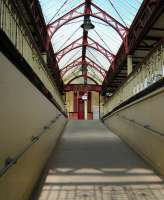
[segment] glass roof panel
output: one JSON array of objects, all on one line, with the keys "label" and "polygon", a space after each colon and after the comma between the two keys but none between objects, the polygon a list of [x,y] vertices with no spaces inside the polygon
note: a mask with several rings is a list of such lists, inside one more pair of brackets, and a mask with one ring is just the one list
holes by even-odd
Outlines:
[{"label": "glass roof panel", "polygon": [[[118,33],[110,26],[103,21],[94,17],[90,17],[92,23],[96,27],[88,32],[88,45],[92,44],[90,45],[93,47],[86,47],[86,57],[90,59],[100,67],[107,71],[110,67],[110,63],[108,59],[101,53],[95,49],[94,50],[95,44],[89,38],[93,39],[93,40],[107,51],[112,53],[112,54],[116,55],[119,48],[122,43],[122,40]],[[57,30],[53,36],[51,41],[54,49],[54,52],[58,55],[66,48],[70,45],[77,48],[70,50],[66,53],[58,63],[60,70],[66,66],[70,63],[77,60],[78,58],[82,57],[82,42],[83,30],[81,26],[84,20],[84,17],[79,17],[67,23]],[[92,0],[92,2],[102,9],[120,23],[125,26],[129,27],[131,24],[143,0]],[[42,8],[46,23],[52,22],[58,19],[80,4],[85,2],[85,0],[73,0],[75,1],[67,0],[39,0]],[[78,76],[82,74],[81,66],[76,66],[68,71],[63,77],[63,80],[65,84],[74,77]],[[98,70],[88,65],[87,70],[88,76],[90,76],[96,80],[98,84],[102,84],[104,78]],[[77,79],[84,84],[83,77]],[[83,13],[84,7],[78,10]],[[77,42],[73,42],[80,38],[82,39]],[[95,11],[95,8],[92,8],[92,11]]]},{"label": "glass roof panel", "polygon": [[[56,32],[52,38],[52,42],[53,46],[55,52],[57,52],[64,48],[74,41],[81,37],[82,37],[83,31],[81,27],[80,27],[83,22],[82,18],[78,18],[80,19],[76,19],[69,23],[63,26]],[[69,29],[69,33],[68,31]]]},{"label": "glass roof panel", "polygon": [[[71,84],[84,84],[84,80],[81,76],[80,78],[78,78],[72,81]],[[87,79],[87,83],[90,84],[95,84],[95,82],[88,78]]]},{"label": "glass roof panel", "polygon": [[59,68],[61,69],[68,65],[75,60],[77,60],[77,58],[81,57],[81,53],[82,49],[81,47],[76,49],[75,49],[71,51],[72,52],[67,54],[60,60],[59,64]]},{"label": "glass roof panel", "polygon": [[87,48],[86,56],[93,60],[93,61],[99,65],[104,69],[106,70],[109,69],[110,63],[106,57],[97,51],[93,49],[89,48]]}]

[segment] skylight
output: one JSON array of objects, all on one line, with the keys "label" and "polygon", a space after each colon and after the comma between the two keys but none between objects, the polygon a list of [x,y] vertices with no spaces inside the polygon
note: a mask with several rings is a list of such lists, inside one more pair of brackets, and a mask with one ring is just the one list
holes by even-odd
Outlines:
[{"label": "skylight", "polygon": [[[143,0],[92,0],[93,3],[111,16],[121,24],[126,27],[129,28],[137,12],[140,7]],[[99,45],[105,49],[112,54],[116,55],[119,48],[122,43],[122,39],[120,36],[113,28],[103,21],[92,16],[91,15],[90,19],[95,28],[88,31],[88,37],[92,39]],[[84,16],[82,16],[70,21],[64,25],[58,30],[56,31],[51,40],[53,47],[54,51],[57,55],[57,59],[60,52],[75,41],[83,36],[83,30],[81,27],[84,21]],[[67,0],[39,0],[42,8],[46,23],[48,24],[58,19],[76,7],[84,2],[84,0],[73,0],[75,1]],[[95,49],[94,46],[93,41],[88,39],[88,45],[86,49],[86,61],[89,57],[96,65],[96,67],[90,66],[88,64],[87,69],[88,81],[94,83],[89,77],[95,80],[98,84],[102,84],[104,77],[100,71],[96,69],[97,65],[100,67],[97,69],[103,68],[105,72],[108,70],[111,64],[109,59],[103,54]],[[71,63],[74,61],[76,62],[82,55],[82,38],[77,45],[76,43],[76,48],[68,52],[58,60],[58,64],[62,74],[62,69],[65,69]],[[66,70],[62,77],[65,84],[70,83],[72,79],[74,83],[84,83],[82,75],[82,68],[80,63],[76,66],[70,67],[68,71]],[[79,8],[79,12],[83,12],[83,8]],[[93,12],[97,12],[95,8],[92,8]]]}]

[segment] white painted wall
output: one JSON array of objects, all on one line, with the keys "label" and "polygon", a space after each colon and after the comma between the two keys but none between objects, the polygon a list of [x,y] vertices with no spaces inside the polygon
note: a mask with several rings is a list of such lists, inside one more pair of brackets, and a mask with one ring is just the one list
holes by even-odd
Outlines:
[{"label": "white painted wall", "polygon": [[[38,89],[33,86],[31,82],[24,77],[3,54],[0,54],[0,169],[2,169],[6,158],[9,157],[16,157],[30,142],[31,137],[39,134],[43,127],[49,123],[59,112],[53,104],[45,97],[42,94]],[[31,147],[17,163],[16,165],[9,169],[3,177],[0,177],[0,199],[5,200],[25,200],[29,199],[29,196],[52,150],[55,146],[57,139],[64,127],[66,120],[62,115],[57,121],[44,135],[38,142]]]},{"label": "white painted wall", "polygon": [[[144,99],[137,101],[129,106],[124,108],[110,116],[111,117],[106,118],[105,123],[112,131],[120,136],[124,140],[137,152],[155,168],[159,172],[164,175],[164,155],[163,157],[164,150],[164,87],[148,96]],[[155,130],[161,132],[163,135],[160,135],[152,131],[146,129],[131,122],[117,116],[117,114],[133,120],[143,125],[148,125]]]}]

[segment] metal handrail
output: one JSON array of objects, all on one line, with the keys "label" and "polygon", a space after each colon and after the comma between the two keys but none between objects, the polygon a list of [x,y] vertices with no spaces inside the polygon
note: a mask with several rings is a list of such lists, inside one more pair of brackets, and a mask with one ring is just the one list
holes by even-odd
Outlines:
[{"label": "metal handrail", "polygon": [[51,127],[57,120],[62,114],[61,113],[59,114],[53,119],[52,119],[48,125],[43,127],[41,132],[36,136],[32,136],[31,139],[31,143],[26,146],[18,155],[12,158],[13,157],[9,157],[5,159],[5,165],[0,171],[0,177],[2,177],[8,170],[10,168],[17,163],[18,160],[30,149],[33,145],[34,144],[43,136],[43,133],[44,135],[46,131],[51,128]]},{"label": "metal handrail", "polygon": [[[64,110],[62,109],[63,103],[62,99],[59,94],[57,96],[54,91],[58,91],[56,84],[53,80],[52,76],[49,69],[46,64],[38,47],[27,25],[23,16],[16,14],[20,12],[20,10],[15,3],[15,1],[11,2],[8,0],[9,1],[0,0],[0,11],[3,10],[0,13],[0,27],[7,36],[14,46],[19,52],[20,54],[26,61],[34,71],[36,70],[40,71],[36,73],[39,78],[43,83],[48,90],[52,94],[54,103],[55,103],[60,110],[64,113]],[[12,24],[13,27],[9,27],[5,25],[5,21],[3,15],[7,15],[9,22],[11,19],[12,23],[8,23],[8,24]],[[2,13],[4,12],[5,14]],[[28,53],[26,52],[29,51]]]},{"label": "metal handrail", "polygon": [[147,88],[160,80],[164,78],[164,65],[163,67],[164,59],[164,42],[162,39],[159,44],[153,49],[140,65],[140,68],[139,65],[135,71],[134,69],[134,71],[118,89],[109,99],[105,104],[104,107],[105,112],[104,114],[113,110],[113,109],[129,99],[139,93],[143,91]]},{"label": "metal handrail", "polygon": [[144,125],[140,123],[133,119],[130,119],[125,116],[117,114],[115,115],[118,116],[118,117],[130,122],[139,126],[145,129],[155,133],[159,135],[164,137],[164,133],[160,132],[161,131],[156,130],[149,125]]}]

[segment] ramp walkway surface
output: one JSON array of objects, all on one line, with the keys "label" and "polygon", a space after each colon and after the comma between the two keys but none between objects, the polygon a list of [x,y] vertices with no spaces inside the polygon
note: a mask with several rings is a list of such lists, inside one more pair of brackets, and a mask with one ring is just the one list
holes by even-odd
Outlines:
[{"label": "ramp walkway surface", "polygon": [[35,195],[32,199],[43,200],[160,200],[164,200],[164,186],[162,178],[157,175],[148,164],[147,164],[116,135],[108,129],[98,120],[89,121],[77,121],[73,120],[68,122],[64,132],[46,168],[45,172],[39,185]]}]

